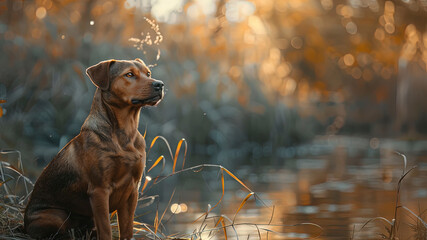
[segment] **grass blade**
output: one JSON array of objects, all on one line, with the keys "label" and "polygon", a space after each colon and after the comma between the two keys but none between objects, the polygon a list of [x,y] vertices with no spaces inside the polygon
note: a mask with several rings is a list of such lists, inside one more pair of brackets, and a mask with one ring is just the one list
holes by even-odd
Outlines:
[{"label": "grass blade", "polygon": [[250,192],[252,193],[249,193],[241,203],[238,209],[235,214],[232,222],[234,223],[235,221],[235,219],[237,215],[241,209],[243,207],[250,197],[254,195],[254,192]]},{"label": "grass blade", "polygon": [[275,210],[275,205],[273,205],[272,212],[268,225],[269,223],[270,225],[272,221],[274,216]]},{"label": "grass blade", "polygon": [[145,130],[143,136],[144,140],[146,138],[147,130],[147,123],[145,126]]},{"label": "grass blade", "polygon": [[151,179],[148,177],[146,177],[142,188],[141,191],[141,193],[143,193],[145,189],[146,188],[148,183]]},{"label": "grass blade", "polygon": [[147,173],[151,171],[162,159],[163,161],[163,166],[165,164],[164,161],[164,157],[162,154],[154,163],[150,168],[151,169],[147,170]]},{"label": "grass blade", "polygon": [[112,212],[110,216],[110,222],[112,220],[115,215],[117,215],[117,210],[116,210]]},{"label": "grass blade", "polygon": [[226,227],[224,220],[225,219],[221,217],[221,223],[224,234],[225,240],[228,240],[227,232]]},{"label": "grass blade", "polygon": [[151,149],[154,145],[157,140],[160,136],[156,136],[152,141],[150,145],[149,151],[150,149],[151,151]]},{"label": "grass blade", "polygon": [[167,210],[168,209],[174,195],[175,191],[175,188],[174,191],[173,191],[168,203],[164,210],[162,215],[159,221],[158,220],[158,224],[155,230],[155,233],[157,233],[158,227],[160,224]]},{"label": "grass blade", "polygon": [[158,211],[157,209],[156,214],[154,221],[154,233],[156,234],[158,229],[159,223]]},{"label": "grass blade", "polygon": [[368,220],[368,221],[364,223],[360,229],[361,230],[368,224],[373,221],[377,220],[381,220],[387,223],[391,226],[393,226],[393,223],[387,219],[383,217],[374,217],[376,218],[372,218]]},{"label": "grass blade", "polygon": [[169,151],[171,158],[173,158],[173,156],[171,148],[169,143],[164,137],[159,135],[160,136],[156,136],[152,141],[149,149],[147,154],[148,156],[148,154],[156,142],[158,138],[159,139],[160,138],[166,145]]},{"label": "grass blade", "polygon": [[211,208],[199,217],[194,221],[193,222],[193,223],[198,221],[201,218],[205,216],[206,216],[222,202],[225,192],[224,176],[223,169],[221,169],[221,179],[222,193],[221,197],[218,202],[214,205],[215,206]]},{"label": "grass blade", "polygon": [[405,155],[399,152],[396,151],[394,152],[403,158],[404,167],[403,170],[403,174],[401,175],[405,174],[407,166],[407,159]]},{"label": "grass blade", "polygon": [[420,216],[416,215],[413,211],[408,208],[404,206],[401,206],[401,207],[417,218],[424,226],[426,228],[427,228],[427,224]]},{"label": "grass blade", "polygon": [[214,227],[217,227],[220,223],[222,219],[223,221],[223,216],[220,216],[218,220],[215,224]]},{"label": "grass blade", "polygon": [[[258,225],[256,225],[258,236],[260,240],[263,239],[261,237],[261,233],[259,228]],[[267,232],[267,240],[268,238],[268,233],[270,232]]]},{"label": "grass blade", "polygon": [[184,169],[186,159],[187,149],[188,149],[187,142],[185,139],[181,139],[184,140],[185,145],[184,158],[183,156],[182,168],[180,169]]},{"label": "grass blade", "polygon": [[157,239],[157,234],[153,232],[153,230],[148,226],[146,225],[148,224],[143,223],[142,224],[154,237],[154,239]]},{"label": "grass blade", "polygon": [[239,236],[233,222],[232,222],[230,218],[229,219],[226,215],[222,215],[224,219],[228,220],[231,224],[231,228],[232,228],[236,236],[236,240],[239,240]]},{"label": "grass blade", "polygon": [[173,159],[173,166],[172,173],[176,172],[175,171],[175,169],[177,161],[178,156],[183,142],[185,142],[185,150],[183,162],[183,166],[184,168],[185,159],[187,152],[187,143],[185,139],[183,137],[179,142],[176,149],[175,155]]},{"label": "grass blade", "polygon": [[250,192],[254,192],[249,188],[239,179],[232,173],[228,170],[225,168],[221,166],[223,170],[227,172],[227,174],[237,181],[239,183],[244,187]]}]

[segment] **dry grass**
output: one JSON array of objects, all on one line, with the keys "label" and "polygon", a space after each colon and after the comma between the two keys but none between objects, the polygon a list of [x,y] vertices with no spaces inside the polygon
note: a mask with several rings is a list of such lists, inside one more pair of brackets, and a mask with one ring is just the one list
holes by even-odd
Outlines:
[{"label": "dry grass", "polygon": [[8,162],[0,161],[0,214],[0,235],[2,239],[29,239],[23,232],[23,212],[25,207],[25,203],[31,193],[29,190],[29,186],[33,187],[33,183],[28,178],[24,176],[23,164],[22,164],[20,152],[15,150],[2,150],[0,153],[0,160],[2,160],[2,156],[15,154],[17,156],[16,167],[12,164]]},{"label": "dry grass", "polygon": [[[266,232],[268,239],[268,234],[282,234],[271,229],[279,227],[283,229],[287,227],[302,226],[313,227],[317,229],[318,234],[311,238],[316,238],[321,235],[322,229],[319,225],[311,223],[303,223],[295,225],[272,224],[274,212],[273,206],[269,224],[248,223],[236,223],[235,218],[251,197],[252,198],[262,201],[254,191],[253,191],[229,170],[220,165],[210,164],[203,164],[191,167],[185,168],[185,159],[187,151],[187,143],[184,138],[179,141],[174,154],[167,140],[161,136],[157,136],[152,141],[148,150],[148,154],[159,138],[166,144],[172,161],[172,171],[167,174],[163,174],[166,164],[166,158],[163,156],[158,157],[151,166],[147,167],[147,174],[162,162],[162,168],[160,174],[152,179],[148,177],[145,178],[140,190],[139,206],[147,207],[152,205],[157,202],[156,214],[152,225],[136,221],[134,223],[135,239],[210,239],[216,235],[221,238],[228,239],[230,234],[233,236],[239,237],[236,227],[244,225],[254,227],[254,233],[261,238],[261,233]],[[205,212],[193,221],[194,226],[194,231],[190,234],[180,234],[166,235],[162,229],[165,229],[163,222],[165,215],[174,196],[175,190],[172,193],[168,204],[162,212],[158,206],[158,196],[151,196],[145,193],[156,185],[173,176],[186,172],[191,172],[196,173],[210,168],[219,169],[222,193],[218,202],[212,207],[209,206]],[[1,161],[0,206],[0,238],[5,239],[30,239],[29,236],[23,233],[23,213],[27,199],[32,192],[27,189],[33,187],[33,183],[26,177],[25,178],[19,151],[1,152],[7,154],[14,152],[18,153],[18,160],[20,169],[15,168],[9,163]],[[247,190],[248,194],[240,203],[232,219],[225,215],[215,215],[211,212],[223,203],[222,202],[225,192],[225,177],[230,177]],[[112,212],[110,219],[114,240],[119,238],[117,219],[117,212]],[[176,169],[178,158],[184,145],[184,151],[181,170]],[[70,232],[71,239],[75,239],[74,232]],[[90,233],[82,239],[90,239]],[[215,224],[209,224],[213,220]]]}]

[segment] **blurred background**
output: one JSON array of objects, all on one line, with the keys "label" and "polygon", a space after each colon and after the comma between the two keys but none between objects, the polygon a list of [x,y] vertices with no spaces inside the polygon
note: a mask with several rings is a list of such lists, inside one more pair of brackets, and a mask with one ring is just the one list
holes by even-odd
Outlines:
[{"label": "blurred background", "polygon": [[[427,1],[421,0],[186,0],[169,1],[165,0],[65,0],[0,0],[0,148],[20,151],[26,175],[34,180],[61,148],[78,133],[89,111],[95,88],[85,73],[86,68],[103,60],[141,58],[152,67],[153,77],[164,81],[167,89],[165,98],[158,107],[142,109],[140,132],[147,130],[147,144],[158,135],[165,137],[174,149],[180,139],[185,138],[188,145],[187,166],[208,163],[221,164],[254,187],[254,191],[265,191],[264,198],[281,207],[277,215],[281,223],[315,222],[326,229],[325,240],[351,236],[353,225],[375,216],[393,217],[395,185],[402,172],[402,161],[392,152],[399,151],[407,155],[409,163],[418,166],[406,187],[406,206],[424,210],[427,197],[427,140],[427,93]],[[205,202],[215,203],[221,192],[217,171],[201,173],[204,184],[218,193],[203,194],[204,185],[196,196],[194,190],[199,184],[194,176],[182,177],[181,193],[189,191],[195,202],[202,206],[192,208],[206,210]],[[238,185],[230,183],[232,201],[221,210],[236,209],[244,195]],[[160,155],[168,156],[167,148],[158,143],[150,153],[148,165]],[[255,213],[256,202],[246,215],[262,217],[256,221],[268,222],[270,216]],[[155,191],[169,200],[171,188],[164,186]],[[0,156],[1,161],[10,161],[16,157],[10,151]],[[304,229],[300,235],[292,230],[287,236],[305,237],[309,230]],[[372,228],[373,233],[380,233],[384,228]]]}]

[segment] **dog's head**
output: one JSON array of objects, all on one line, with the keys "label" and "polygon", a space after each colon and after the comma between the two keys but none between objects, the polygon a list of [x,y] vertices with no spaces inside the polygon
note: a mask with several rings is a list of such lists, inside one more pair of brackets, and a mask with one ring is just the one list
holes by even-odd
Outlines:
[{"label": "dog's head", "polygon": [[133,60],[109,60],[101,62],[88,68],[86,72],[95,86],[104,92],[109,93],[111,97],[129,105],[142,106],[151,105],[149,106],[157,105],[162,99],[164,95],[164,82],[151,78],[151,71],[140,58]]}]

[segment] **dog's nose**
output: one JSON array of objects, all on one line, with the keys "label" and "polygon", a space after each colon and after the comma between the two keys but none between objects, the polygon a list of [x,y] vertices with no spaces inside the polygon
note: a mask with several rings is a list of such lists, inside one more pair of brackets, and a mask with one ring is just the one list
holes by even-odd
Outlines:
[{"label": "dog's nose", "polygon": [[157,80],[152,83],[155,91],[162,91],[163,87],[164,87],[164,83],[161,81]]}]

